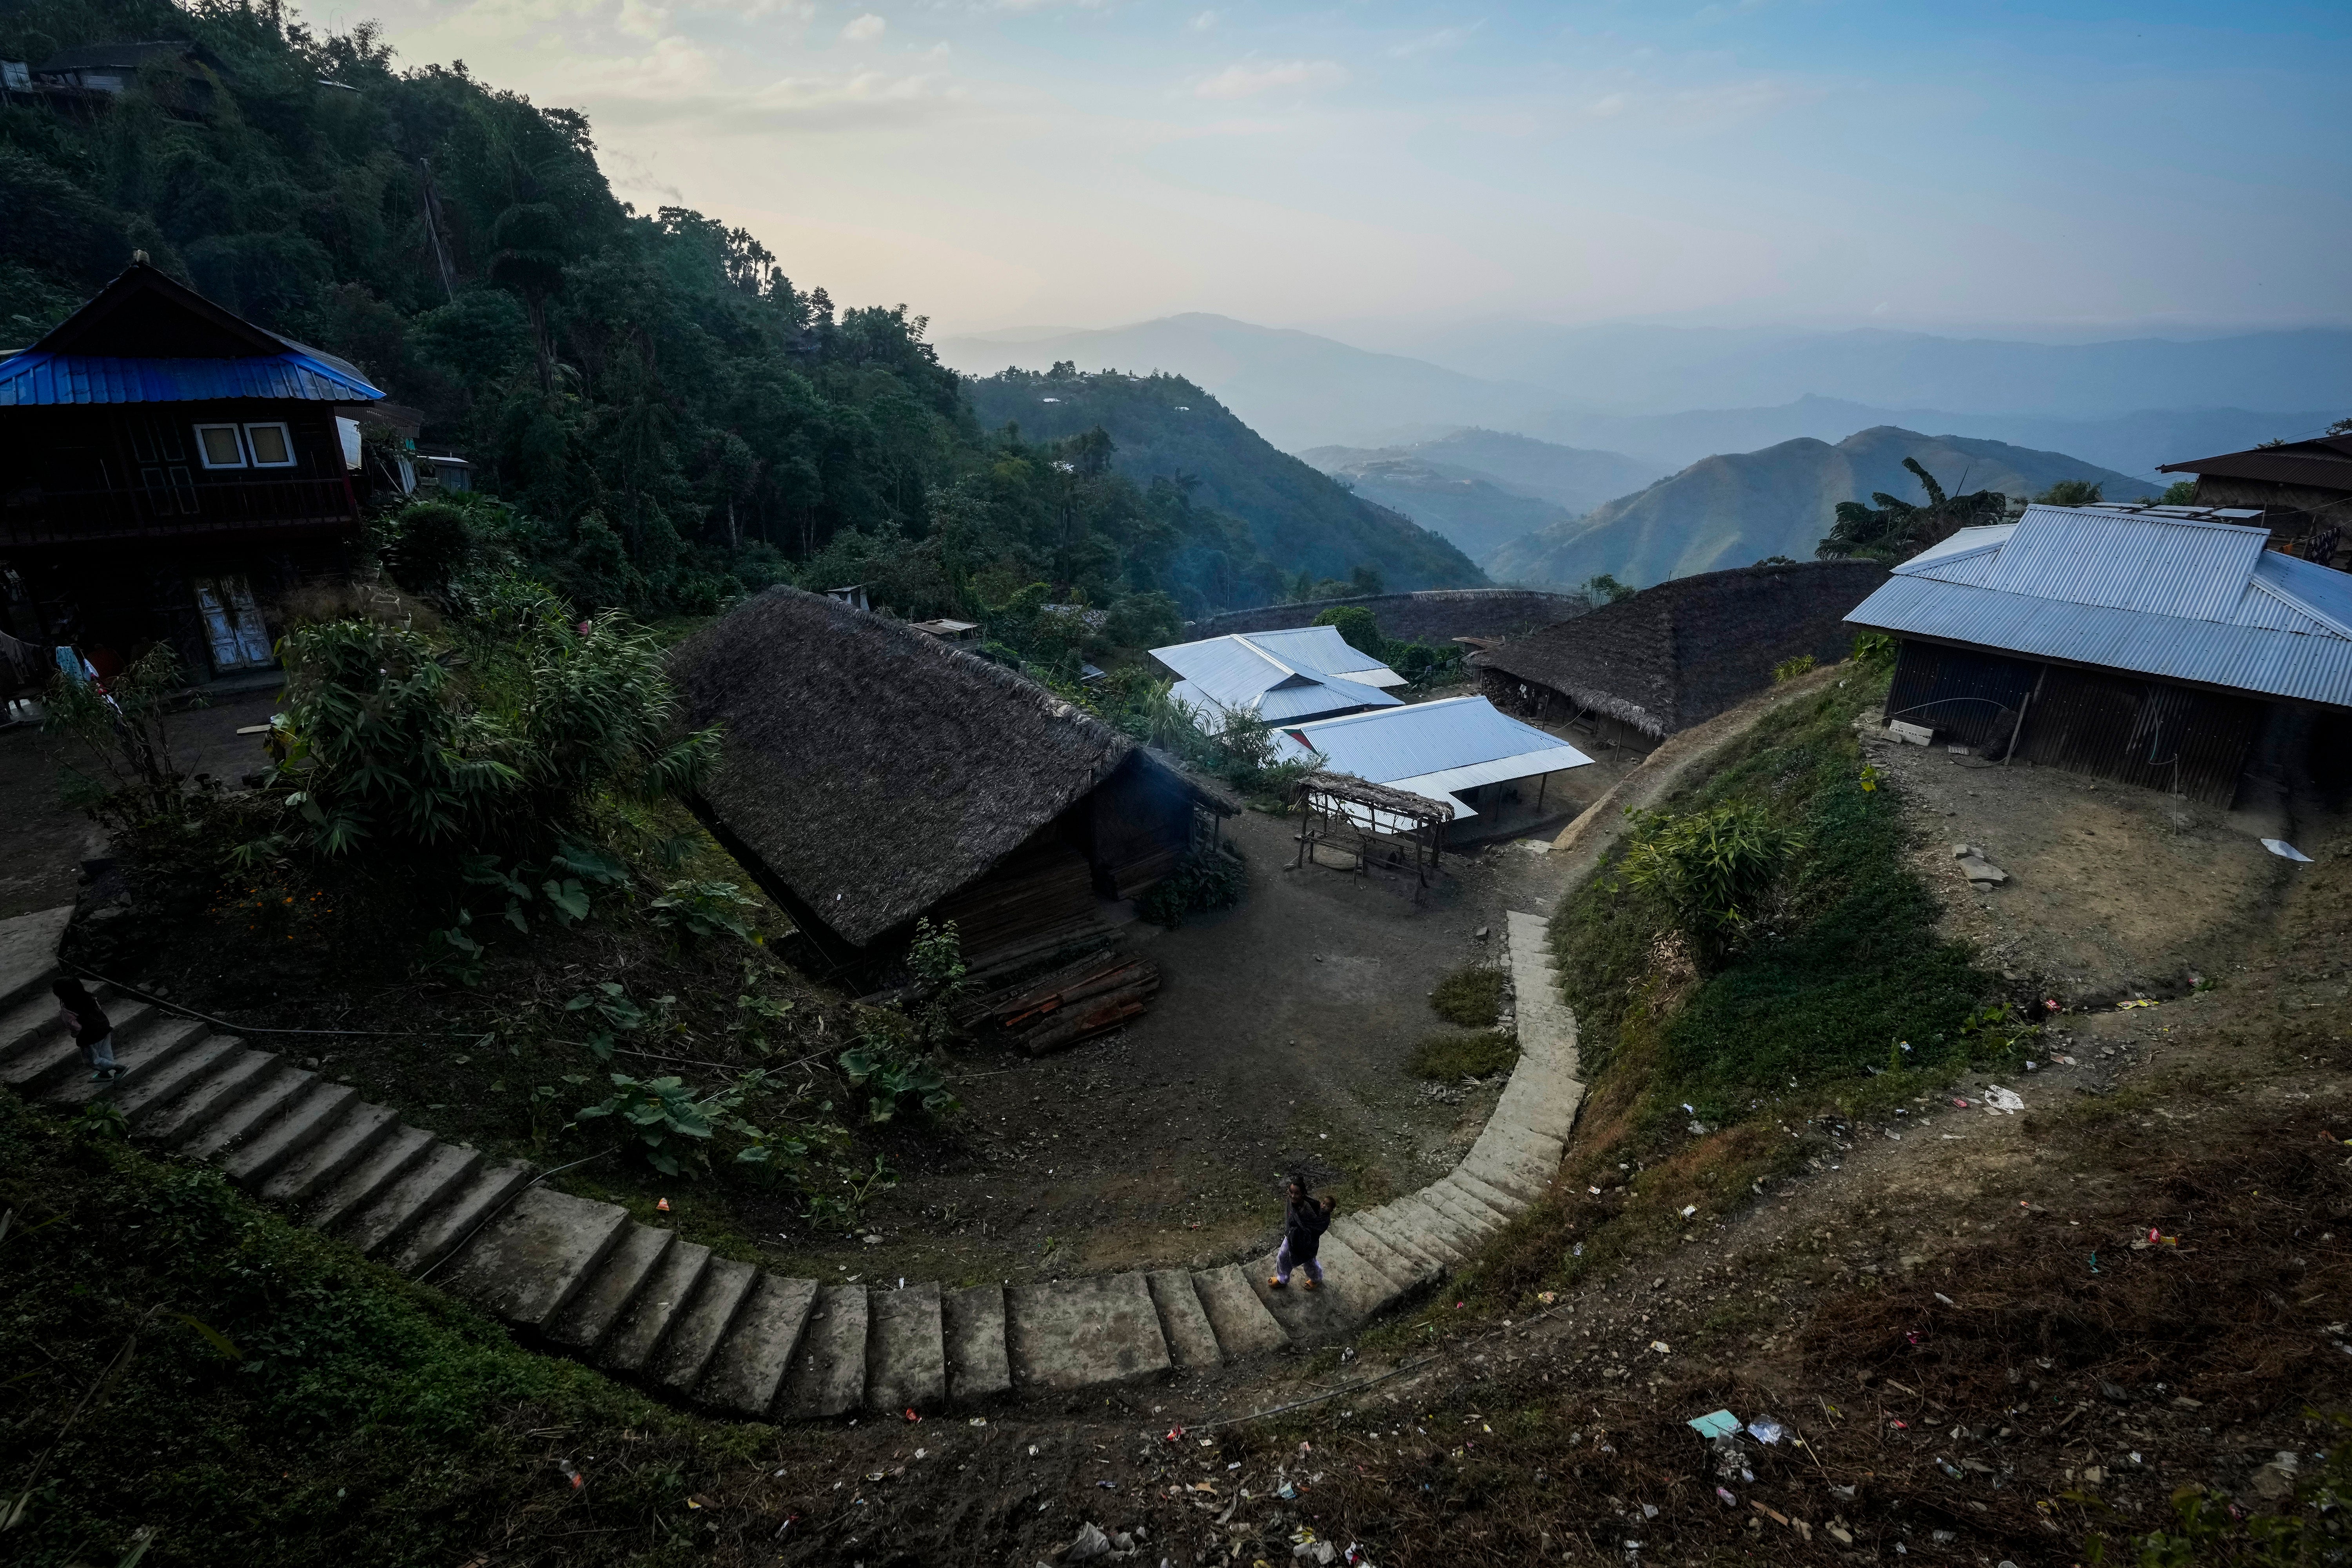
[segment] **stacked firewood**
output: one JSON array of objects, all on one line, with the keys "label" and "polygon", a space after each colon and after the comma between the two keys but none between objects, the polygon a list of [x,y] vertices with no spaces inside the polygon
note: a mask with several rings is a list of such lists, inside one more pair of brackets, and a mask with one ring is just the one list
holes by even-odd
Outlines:
[{"label": "stacked firewood", "polygon": [[1061,1049],[1139,1016],[1161,981],[1156,964],[1115,950],[1105,950],[1041,978],[1033,979],[984,998],[971,1013],[971,1022],[978,1027],[998,1031],[1029,1056],[1039,1056]]}]

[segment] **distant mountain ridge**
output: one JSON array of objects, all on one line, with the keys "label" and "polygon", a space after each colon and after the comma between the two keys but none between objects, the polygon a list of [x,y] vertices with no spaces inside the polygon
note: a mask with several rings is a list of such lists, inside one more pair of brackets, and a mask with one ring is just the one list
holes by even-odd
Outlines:
[{"label": "distant mountain ridge", "polygon": [[1658,479],[1668,465],[1642,462],[1615,452],[1582,450],[1496,431],[1473,428],[1408,445],[1376,448],[1322,447],[1301,451],[1301,458],[1350,484],[1359,493],[1402,512],[1453,541],[1480,563],[1514,538],[1570,520],[1617,496]]},{"label": "distant mountain ridge", "polygon": [[[2058,442],[2032,421],[2117,426],[2104,435],[2096,460],[2125,472],[2168,460],[2246,443],[2225,430],[2259,417],[2308,424],[2312,409],[2352,414],[2352,330],[2319,328],[2194,341],[2136,339],[2103,343],[2052,344],[1873,331],[1718,331],[1636,326],[1569,328],[1523,321],[1482,324],[1409,338],[1427,356],[1368,351],[1325,336],[1194,312],[1109,329],[949,337],[936,344],[943,363],[970,374],[1073,361],[1082,369],[1164,370],[1190,377],[1279,447],[1391,446],[1473,426],[1629,453],[1675,468],[1717,451],[1745,450],[1799,435],[1831,436],[1829,426],[1790,427],[1817,398],[1848,405],[1847,432],[1874,422],[1931,426],[2046,447]],[[1769,410],[1792,408],[1777,432],[1725,437],[1727,421],[1768,426]]]},{"label": "distant mountain ridge", "polygon": [[1198,500],[1243,519],[1260,551],[1288,573],[1309,572],[1320,578],[1347,578],[1359,566],[1373,566],[1391,591],[1483,585],[1487,579],[1471,559],[1447,539],[1338,483],[1311,466],[1274,447],[1200,386],[1177,375],[1132,376],[1110,374],[1039,375],[1018,373],[965,379],[964,385],[982,427],[996,429],[1013,423],[1032,440],[1060,440],[1101,426],[1113,441],[1112,467],[1147,487],[1156,479],[1191,484]]},{"label": "distant mountain ridge", "polygon": [[1578,519],[1510,542],[1491,556],[1486,569],[1497,583],[1575,585],[1603,573],[1637,586],[1780,556],[1808,560],[1831,527],[1838,501],[1867,500],[1874,490],[1924,500],[1917,480],[1901,467],[1905,457],[1916,457],[1950,493],[1987,489],[2030,496],[2063,479],[2102,484],[2106,500],[2155,496],[2163,487],[2063,454],[1974,437],[1929,436],[1889,425],[1856,432],[1834,445],[1807,437],[1740,454],[1713,456]]}]

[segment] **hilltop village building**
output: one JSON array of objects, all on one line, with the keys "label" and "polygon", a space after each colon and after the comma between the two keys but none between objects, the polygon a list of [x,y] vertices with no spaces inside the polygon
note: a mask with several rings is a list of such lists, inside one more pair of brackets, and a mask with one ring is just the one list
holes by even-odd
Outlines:
[{"label": "hilltop village building", "polygon": [[352,364],[247,322],[140,260],[39,342],[0,361],[0,448],[9,455],[0,479],[0,582],[7,585],[6,628],[23,642],[75,644],[106,677],[161,640],[176,649],[183,669],[198,682],[274,667],[270,601],[299,581],[344,570],[361,531],[356,429],[339,426],[338,405],[355,413],[383,396]]},{"label": "hilltop village building", "polygon": [[2181,795],[2227,808],[2236,798],[2250,758],[2260,754],[2289,766],[2325,737],[2341,737],[2352,702],[2352,576],[2266,547],[2272,536],[2258,510],[2147,506],[2034,507],[2014,523],[1965,530],[1895,568],[1892,578],[1846,616],[1852,627],[1885,632],[1902,640],[1885,715],[2001,759],[2014,758]]},{"label": "hilltop village building", "polygon": [[1887,568],[1873,562],[1832,561],[1755,566],[1673,579],[1598,609],[1470,655],[1487,697],[1508,709],[1582,729],[1601,743],[1646,748],[1675,732],[1711,719],[1771,684],[1776,665],[1808,655],[1824,663],[1844,657],[1853,637],[1843,617],[1887,579]]},{"label": "hilltop village building", "polygon": [[724,725],[719,759],[694,804],[717,837],[833,962],[846,966],[886,963],[904,955],[918,917],[957,921],[966,962],[979,972],[1110,937],[1105,903],[1135,898],[1170,873],[1215,818],[1239,811],[1232,799],[1024,678],[913,627],[828,596],[776,586],[688,637],[673,654],[671,668],[692,726]]},{"label": "hilltop village building", "polygon": [[1451,808],[1444,841],[1453,845],[1509,830],[1541,818],[1554,774],[1591,764],[1591,759],[1577,748],[1499,711],[1485,697],[1464,697],[1278,727],[1277,758],[1285,762],[1321,756],[1323,772],[1346,775]]},{"label": "hilltop village building", "polygon": [[2260,514],[2243,521],[2267,529],[2273,549],[2326,565],[2344,565],[2352,552],[2347,534],[2352,534],[2352,431],[2165,465],[2158,471],[2196,475],[2193,503],[2200,507],[2251,510]]},{"label": "hilltop village building", "polygon": [[1325,626],[1230,635],[1152,649],[1151,657],[1179,679],[1169,694],[1213,730],[1233,713],[1268,725],[1402,705],[1390,689],[1406,684],[1403,677],[1347,642],[1335,626]]}]

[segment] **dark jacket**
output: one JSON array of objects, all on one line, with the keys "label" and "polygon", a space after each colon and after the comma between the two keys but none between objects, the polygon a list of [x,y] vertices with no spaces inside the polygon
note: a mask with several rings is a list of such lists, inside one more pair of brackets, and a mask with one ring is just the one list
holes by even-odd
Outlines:
[{"label": "dark jacket", "polygon": [[1320,1237],[1328,1226],[1329,1218],[1318,1200],[1307,1198],[1289,1203],[1286,1206],[1285,1234],[1290,1258],[1296,1264],[1317,1258]]},{"label": "dark jacket", "polygon": [[60,1002],[61,1010],[74,1021],[75,1041],[78,1046],[90,1046],[110,1034],[110,1022],[93,998],[77,1003]]}]

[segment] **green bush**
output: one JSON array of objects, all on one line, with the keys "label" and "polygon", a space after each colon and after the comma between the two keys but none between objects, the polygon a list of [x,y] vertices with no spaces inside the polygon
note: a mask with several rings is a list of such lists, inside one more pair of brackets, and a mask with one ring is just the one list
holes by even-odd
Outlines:
[{"label": "green bush", "polygon": [[1502,968],[1485,963],[1468,965],[1442,979],[1429,999],[1431,1006],[1440,1016],[1466,1029],[1492,1028],[1498,1020],[1506,977]]},{"label": "green bush", "polygon": [[1362,606],[1349,605],[1327,609],[1317,616],[1312,626],[1336,627],[1349,646],[1376,658],[1383,658],[1389,646],[1372,612]]},{"label": "green bush", "polygon": [[1816,657],[1806,653],[1774,665],[1772,673],[1773,680],[1777,684],[1798,679],[1811,672],[1818,666]]},{"label": "green bush", "polygon": [[1151,887],[1137,901],[1138,914],[1145,921],[1170,928],[1181,926],[1186,916],[1234,907],[1240,902],[1247,888],[1247,869],[1240,860],[1220,849],[1202,847],[1191,850],[1172,871]]},{"label": "green bush", "polygon": [[1690,944],[1695,959],[1703,970],[1717,969],[1747,939],[1767,909],[1784,865],[1803,842],[1801,835],[1778,826],[1759,805],[1738,800],[1678,816],[1657,811],[1636,814],[1636,831],[1617,869],[1622,883],[1652,898],[1665,912],[1670,923]]},{"label": "green bush", "polygon": [[1482,1078],[1512,1069],[1518,1058],[1518,1047],[1513,1031],[1490,1029],[1472,1032],[1433,1035],[1419,1042],[1408,1060],[1406,1070],[1414,1077],[1449,1083],[1466,1078]]},{"label": "green bush", "polygon": [[456,581],[474,557],[474,533],[467,514],[457,505],[439,500],[413,501],[391,516],[383,526],[383,563],[400,586],[414,593],[442,594]]}]

